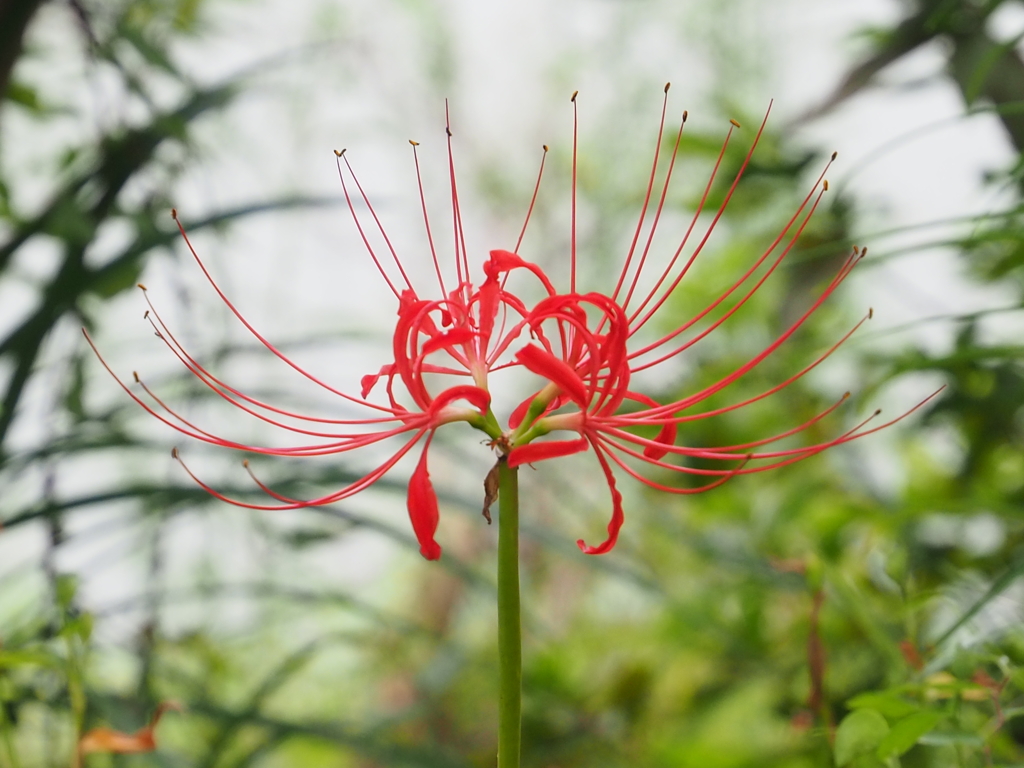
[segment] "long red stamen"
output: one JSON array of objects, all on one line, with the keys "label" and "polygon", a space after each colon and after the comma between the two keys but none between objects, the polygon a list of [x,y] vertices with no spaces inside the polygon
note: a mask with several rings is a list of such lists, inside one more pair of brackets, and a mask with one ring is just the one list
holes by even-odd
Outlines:
[{"label": "long red stamen", "polygon": [[516,242],[513,252],[518,253],[523,240],[535,206],[544,170],[547,154],[549,150],[548,145],[543,145],[543,153],[534,188],[525,218],[522,228]]},{"label": "long red stamen", "polygon": [[870,311],[842,337],[811,363],[778,384],[759,394],[739,402],[701,413],[682,416],[674,415],[665,415],[676,405],[672,403],[620,416],[600,417],[600,424],[629,426],[640,424],[652,424],[681,423],[708,418],[730,412],[747,406],[766,398],[787,387],[808,373],[830,356],[858,330],[871,316]]},{"label": "long red stamen", "polygon": [[408,140],[413,150],[415,169],[423,219],[431,255],[442,296],[447,296],[448,292],[445,286],[433,238],[428,215],[417,148],[419,143],[412,140]]},{"label": "long red stamen", "polygon": [[671,406],[677,411],[703,400],[720,391],[740,378],[759,364],[782,345],[821,305],[836,289],[850,272],[856,261],[851,258],[830,284],[807,310],[784,332],[764,350],[749,361],[716,383],[693,395],[676,402]]},{"label": "long red stamen", "polygon": [[[814,214],[823,194],[827,189],[827,184],[818,194],[809,210],[788,243],[765,272],[737,303],[706,329],[696,336],[655,361],[648,362],[634,368],[634,372],[655,365],[680,353],[705,337],[736,313],[760,288],[793,249]],[[631,353],[630,359],[634,359],[664,345],[687,330],[716,308],[735,291],[759,268],[778,245],[780,239],[786,234],[787,228],[779,237],[741,277],[699,313],[659,340]]]},{"label": "long red stamen", "polygon": [[178,218],[176,210],[172,208],[172,216],[190,252],[199,266],[207,280],[224,303],[249,332],[269,351],[301,375],[330,392],[350,402],[369,407],[382,412],[395,412],[391,409],[372,403],[345,393],[327,384],[299,366],[278,350],[247,321],[218,285],[202,261],[191,243],[183,226]]},{"label": "long red stamen", "polygon": [[[285,504],[278,505],[256,504],[229,497],[211,487],[192,472],[174,448],[172,455],[196,483],[212,496],[236,506],[256,510],[274,511],[305,508],[329,504],[354,495],[371,486],[393,467],[404,457],[428,430],[424,429],[419,432],[390,458],[374,470],[348,486],[325,496],[305,501],[295,500]],[[273,497],[274,492],[266,491]]]},{"label": "long red stamen", "polygon": [[304,415],[274,406],[247,395],[212,374],[187,352],[163,320],[144,289],[143,293],[149,308],[144,318],[154,327],[155,334],[190,371],[213,391],[234,404],[239,405],[231,395],[253,405],[283,416],[315,423],[345,425],[366,425],[390,423],[404,418],[403,412],[396,412],[396,416],[367,419],[331,419]]},{"label": "long red stamen", "polygon": [[577,188],[578,166],[578,112],[577,99],[578,91],[574,91],[571,100],[573,107],[573,136],[571,182],[571,236],[570,293],[576,293],[577,240]]},{"label": "long red stamen", "polygon": [[693,230],[706,202],[725,155],[725,152],[734,129],[740,126],[736,121],[730,121],[731,125],[693,218],[670,262],[660,278],[637,310],[630,316],[630,323],[634,333],[649,321],[671,294],[688,271],[703,249],[713,230],[724,213],[736,189],[746,170],[763,133],[771,108],[770,104],[761,125],[742,163],[712,221],[707,228],[704,235],[682,269],[650,311],[645,314],[638,324],[634,325],[634,321],[654,298],[671,273]]},{"label": "long red stamen", "polygon": [[669,164],[663,184],[657,208],[639,264],[635,273],[626,297],[622,305],[623,309],[627,308],[639,283],[640,277],[646,265],[648,255],[663,212],[681,141],[682,135],[688,114],[684,109],[681,117]]},{"label": "long red stamen", "polygon": [[[670,83],[665,84],[662,108],[650,172],[644,198],[634,234],[621,272],[611,296],[616,301],[631,266],[653,191],[664,132],[665,123],[667,112],[667,102]],[[628,304],[628,297],[624,304]]]},{"label": "long red stamen", "polygon": [[445,99],[446,132],[453,221],[453,232],[459,287],[463,294],[464,301],[469,302],[468,285],[470,274],[468,256],[465,241],[457,185],[452,144],[452,134],[448,100]]}]

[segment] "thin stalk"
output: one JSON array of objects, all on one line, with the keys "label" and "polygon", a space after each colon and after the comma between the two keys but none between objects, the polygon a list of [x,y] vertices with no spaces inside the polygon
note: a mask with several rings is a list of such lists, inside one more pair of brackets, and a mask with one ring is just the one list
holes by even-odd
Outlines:
[{"label": "thin stalk", "polygon": [[522,667],[518,528],[518,468],[510,468],[503,457],[499,462],[498,569],[498,639],[500,678],[498,768],[520,768]]}]

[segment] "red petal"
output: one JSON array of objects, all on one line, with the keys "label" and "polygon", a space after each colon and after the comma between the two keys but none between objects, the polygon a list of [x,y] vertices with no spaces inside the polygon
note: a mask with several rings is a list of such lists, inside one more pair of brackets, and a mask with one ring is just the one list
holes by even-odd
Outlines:
[{"label": "red petal", "polygon": [[476,336],[475,332],[468,328],[460,327],[444,333],[431,339],[422,347],[421,356],[425,356],[440,349],[459,344],[463,344],[473,340]]},{"label": "red petal", "polygon": [[608,537],[603,543],[595,547],[586,545],[582,539],[578,540],[577,544],[584,553],[591,555],[604,554],[611,550],[616,544],[619,532],[624,521],[624,515],[622,509],[622,497],[616,486],[613,473],[601,449],[595,443],[594,447],[595,452],[605,474],[611,494],[613,506],[613,513],[607,527]]},{"label": "red petal", "polygon": [[587,391],[583,381],[575,371],[566,363],[536,345],[530,344],[517,352],[515,358],[529,370],[541,376],[555,384],[571,398],[582,409],[586,409],[589,399]]},{"label": "red petal", "polygon": [[512,412],[508,420],[509,427],[514,430],[520,425],[528,410],[533,400],[539,392],[536,392],[520,403]]},{"label": "red petal", "polygon": [[[660,443],[666,446],[674,446],[677,435],[677,424],[673,423],[666,423],[662,427],[657,436],[654,438],[655,442]],[[668,448],[659,448],[652,445],[647,445],[644,449],[643,453],[645,457],[655,460],[661,460],[668,452]]]},{"label": "red petal", "polygon": [[[677,437],[678,423],[670,422],[662,425],[660,430],[654,441],[668,447],[662,448],[650,445],[644,448],[643,455],[647,458],[660,461],[668,452],[668,448],[674,445]],[[655,408],[661,406],[656,401],[644,394],[632,392],[627,392],[624,398]]]},{"label": "red petal", "polygon": [[432,434],[427,441],[418,464],[410,479],[407,504],[413,529],[420,546],[420,552],[427,560],[437,560],[441,555],[441,548],[434,539],[439,520],[439,512],[436,494],[431,483],[427,466],[427,454]]},{"label": "red petal", "polygon": [[554,441],[548,441],[524,445],[512,449],[508,456],[508,464],[510,468],[542,460],[575,454],[586,450],[588,446],[588,441],[581,438],[576,440]]},{"label": "red petal", "polygon": [[445,407],[457,400],[467,400],[479,410],[481,414],[485,414],[490,404],[490,395],[488,391],[473,385],[457,385],[444,390],[433,399],[428,413],[433,419]]},{"label": "red petal", "polygon": [[516,268],[524,268],[529,270],[542,282],[549,294],[557,293],[547,276],[540,267],[524,260],[517,254],[501,249],[489,251],[490,258],[484,265],[485,273],[488,277],[495,276],[504,272],[508,272]]},{"label": "red petal", "polygon": [[383,376],[392,374],[394,367],[392,364],[387,364],[381,368],[379,372],[375,374],[367,374],[361,378],[361,396],[364,400],[376,384],[379,379]]}]

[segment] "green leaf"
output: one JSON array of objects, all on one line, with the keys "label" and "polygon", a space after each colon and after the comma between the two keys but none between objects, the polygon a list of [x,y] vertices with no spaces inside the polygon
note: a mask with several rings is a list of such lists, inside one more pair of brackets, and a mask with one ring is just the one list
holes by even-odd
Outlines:
[{"label": "green leaf", "polygon": [[883,715],[874,709],[863,708],[853,711],[844,718],[837,729],[834,748],[836,766],[841,767],[849,763],[856,757],[876,750],[889,731],[889,727]]},{"label": "green leaf", "polygon": [[919,711],[919,706],[894,693],[886,692],[872,692],[859,695],[847,701],[846,705],[851,709],[861,709],[868,708],[876,710],[887,718],[896,719],[904,718]]},{"label": "green leaf", "polygon": [[53,668],[59,668],[61,664],[60,660],[45,651],[23,650],[18,651],[0,651],[0,669],[11,669],[29,665],[35,665]]},{"label": "green leaf", "polygon": [[922,711],[911,715],[897,722],[882,740],[878,748],[878,756],[882,759],[901,756],[917,743],[921,737],[930,732],[944,717],[943,713],[932,711]]},{"label": "green leaf", "polygon": [[78,586],[78,580],[75,576],[68,574],[59,574],[55,582],[55,588],[57,603],[63,610],[68,610],[73,602]]}]

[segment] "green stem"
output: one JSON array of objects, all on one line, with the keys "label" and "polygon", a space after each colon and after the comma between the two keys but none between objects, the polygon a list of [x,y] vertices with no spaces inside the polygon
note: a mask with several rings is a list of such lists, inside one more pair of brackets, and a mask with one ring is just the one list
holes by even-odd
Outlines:
[{"label": "green stem", "polygon": [[500,678],[498,768],[520,768],[522,667],[518,530],[518,468],[510,468],[503,457],[499,462],[498,569],[498,635]]}]

